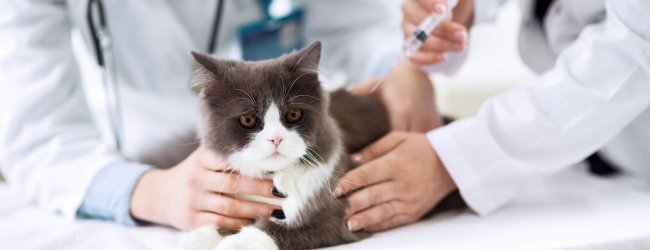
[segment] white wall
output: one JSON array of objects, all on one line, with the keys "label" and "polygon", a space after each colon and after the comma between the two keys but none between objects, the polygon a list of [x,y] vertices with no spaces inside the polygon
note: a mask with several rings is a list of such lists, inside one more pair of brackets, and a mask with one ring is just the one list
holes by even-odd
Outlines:
[{"label": "white wall", "polygon": [[433,76],[437,92],[439,106],[443,113],[458,118],[470,116],[476,113],[481,103],[486,99],[515,85],[535,78],[536,74],[525,66],[519,56],[517,48],[517,40],[520,16],[520,11],[517,1],[511,1],[504,5],[497,19],[494,23],[481,24],[472,28],[470,35],[470,41],[467,60],[458,73],[452,77],[446,77],[438,75]]}]

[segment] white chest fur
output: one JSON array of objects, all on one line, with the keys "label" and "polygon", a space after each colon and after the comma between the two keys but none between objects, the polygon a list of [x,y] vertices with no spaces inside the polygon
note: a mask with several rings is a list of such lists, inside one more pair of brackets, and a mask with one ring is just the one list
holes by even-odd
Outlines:
[{"label": "white chest fur", "polygon": [[286,218],[281,220],[271,218],[275,223],[281,223],[290,226],[296,225],[301,223],[301,211],[309,205],[309,200],[313,198],[323,188],[329,189],[328,184],[336,167],[340,160],[342,153],[342,149],[340,145],[336,145],[329,160],[325,163],[321,163],[305,165],[298,164],[288,167],[276,172],[273,176],[273,182],[277,189],[288,196],[283,199],[273,199],[262,197],[246,195],[238,196],[238,198],[272,204],[281,206]]},{"label": "white chest fur", "polygon": [[311,166],[294,166],[277,173],[273,178],[275,186],[287,196],[281,204],[286,218],[282,222],[290,226],[300,224],[301,220],[300,211],[309,205],[309,200],[313,198],[321,189],[326,188],[335,168],[339,158],[337,153],[330,161],[323,165]]}]

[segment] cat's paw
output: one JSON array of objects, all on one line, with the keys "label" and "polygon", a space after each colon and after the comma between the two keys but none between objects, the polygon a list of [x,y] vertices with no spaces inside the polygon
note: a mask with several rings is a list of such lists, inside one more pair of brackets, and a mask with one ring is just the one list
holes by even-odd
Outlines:
[{"label": "cat's paw", "polygon": [[210,226],[204,226],[182,234],[177,244],[176,249],[179,250],[213,250],[219,243],[223,238],[217,231],[214,227]]},{"label": "cat's paw", "polygon": [[272,238],[264,232],[255,227],[248,226],[243,228],[240,232],[231,236],[227,237],[220,242],[215,250],[278,250],[277,246]]}]

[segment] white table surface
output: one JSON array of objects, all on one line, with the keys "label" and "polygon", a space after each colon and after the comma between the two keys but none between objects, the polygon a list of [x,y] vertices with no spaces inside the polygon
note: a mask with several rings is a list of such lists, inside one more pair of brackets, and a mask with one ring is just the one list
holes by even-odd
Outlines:
[{"label": "white table surface", "polygon": [[[588,176],[579,169],[574,169],[559,174],[529,191],[508,206],[486,217],[479,217],[468,210],[443,214],[415,224],[375,235],[361,242],[337,247],[332,249],[650,249],[650,185],[625,178],[604,179]],[[0,249],[173,249],[179,232],[162,227],[128,228],[104,222],[94,221],[69,221],[31,206],[5,184],[0,184]]]}]

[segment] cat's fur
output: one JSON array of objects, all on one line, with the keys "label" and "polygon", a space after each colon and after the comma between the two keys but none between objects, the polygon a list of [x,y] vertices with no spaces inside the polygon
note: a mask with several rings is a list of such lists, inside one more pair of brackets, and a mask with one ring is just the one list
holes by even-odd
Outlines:
[{"label": "cat's fur", "polygon": [[[203,118],[199,133],[202,144],[226,157],[233,170],[251,177],[273,179],[275,186],[288,196],[280,203],[287,219],[257,219],[253,227],[246,227],[239,233],[225,238],[218,244],[217,249],[256,247],[272,249],[267,234],[280,249],[308,249],[356,241],[361,238],[347,229],[345,209],[349,206],[345,198],[339,199],[333,195],[334,189],[342,175],[355,167],[349,156],[349,152],[355,152],[389,132],[390,126],[386,110],[374,96],[354,96],[344,90],[327,93],[321,87],[317,72],[321,49],[321,43],[317,42],[304,49],[272,60],[249,62],[218,60],[207,55],[192,53],[198,64],[193,75],[193,83],[202,86],[201,114]],[[256,116],[259,124],[250,130],[240,125],[240,116],[250,114]],[[302,117],[295,125],[284,118],[285,113],[292,109],[301,109]],[[283,137],[286,145],[271,147],[271,137]],[[198,246],[201,242],[185,242],[185,247]],[[200,229],[195,234],[206,233],[206,229]],[[246,199],[263,200],[255,197],[241,197]],[[214,237],[205,241],[217,242]],[[191,241],[197,241],[196,234]]]}]

